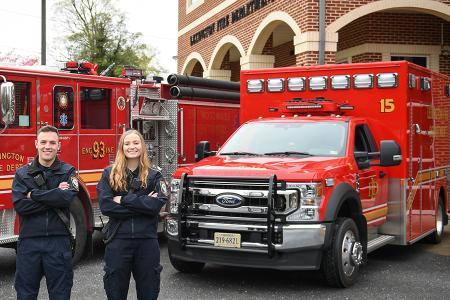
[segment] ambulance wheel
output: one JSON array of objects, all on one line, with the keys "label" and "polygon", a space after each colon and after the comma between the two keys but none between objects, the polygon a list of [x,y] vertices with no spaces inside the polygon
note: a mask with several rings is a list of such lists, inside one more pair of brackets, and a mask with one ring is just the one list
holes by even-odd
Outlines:
[{"label": "ambulance wheel", "polygon": [[200,273],[204,267],[205,263],[195,262],[185,261],[172,257],[172,256],[169,250],[169,258],[172,265],[177,271],[184,273]]},{"label": "ambulance wheel", "polygon": [[87,240],[87,236],[86,219],[83,206],[81,202],[78,197],[75,197],[70,207],[70,225],[72,234],[75,238],[75,248],[73,252],[73,257],[72,259],[73,265],[77,264],[83,256]]},{"label": "ambulance wheel", "polygon": [[442,241],[442,238],[444,230],[444,216],[445,212],[444,209],[443,200],[440,196],[436,213],[435,230],[429,237],[429,240],[431,243],[438,244]]},{"label": "ambulance wheel", "polygon": [[348,287],[352,285],[356,282],[359,272],[359,268],[363,259],[363,248],[360,242],[360,238],[358,229],[354,221],[349,218],[338,218],[336,224],[334,233],[332,239],[332,243],[329,249],[325,251],[322,261],[322,271],[326,280],[331,286],[338,287]]}]

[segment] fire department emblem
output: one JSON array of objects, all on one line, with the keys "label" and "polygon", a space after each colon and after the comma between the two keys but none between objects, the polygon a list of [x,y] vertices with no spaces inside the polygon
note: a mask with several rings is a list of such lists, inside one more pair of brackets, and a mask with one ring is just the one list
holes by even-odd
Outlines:
[{"label": "fire department emblem", "polygon": [[123,111],[124,110],[126,105],[126,101],[125,101],[124,97],[120,96],[117,100],[117,108],[121,111]]},{"label": "fire department emblem", "polygon": [[58,98],[58,104],[61,110],[62,109],[67,109],[68,105],[68,98],[66,93],[59,93]]},{"label": "fire department emblem", "polygon": [[77,178],[75,176],[71,176],[70,179],[69,178],[71,188],[77,191],[79,191],[79,184]]}]

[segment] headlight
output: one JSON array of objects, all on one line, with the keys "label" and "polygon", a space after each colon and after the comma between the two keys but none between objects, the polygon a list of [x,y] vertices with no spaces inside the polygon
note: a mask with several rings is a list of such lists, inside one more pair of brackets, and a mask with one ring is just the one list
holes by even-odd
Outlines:
[{"label": "headlight", "polygon": [[177,214],[178,212],[178,195],[180,187],[180,179],[172,179],[171,182],[171,191],[169,199],[169,212],[172,214]]},{"label": "headlight", "polygon": [[290,189],[295,188],[300,191],[300,206],[298,210],[287,216],[287,221],[319,221],[319,209],[322,199],[322,183],[309,183],[305,184],[301,183],[288,183],[286,187]]},{"label": "headlight", "polygon": [[277,197],[274,202],[274,207],[275,211],[279,213],[286,214],[291,212],[297,209],[299,204],[298,201],[299,197],[298,196],[299,193],[297,189],[293,190],[280,191],[277,195]]}]

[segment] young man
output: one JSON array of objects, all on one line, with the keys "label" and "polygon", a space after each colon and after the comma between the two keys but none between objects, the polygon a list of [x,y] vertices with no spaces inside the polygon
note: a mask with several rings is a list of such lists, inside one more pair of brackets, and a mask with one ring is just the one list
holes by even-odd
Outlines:
[{"label": "young man", "polygon": [[72,256],[69,227],[69,207],[78,191],[78,182],[75,175],[74,167],[59,160],[57,156],[60,145],[58,130],[52,126],[44,126],[38,130],[35,144],[38,154],[34,161],[18,169],[15,175],[12,188],[12,196],[14,207],[20,217],[19,241],[17,247],[15,286],[17,294],[17,299],[37,299],[41,278],[45,276],[49,295],[49,299],[69,299],[73,282]]}]

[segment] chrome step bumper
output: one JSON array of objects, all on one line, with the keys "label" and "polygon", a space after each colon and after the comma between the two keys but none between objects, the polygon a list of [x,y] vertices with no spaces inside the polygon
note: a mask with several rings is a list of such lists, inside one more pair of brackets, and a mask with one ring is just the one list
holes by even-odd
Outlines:
[{"label": "chrome step bumper", "polygon": [[395,239],[395,237],[390,235],[381,235],[369,241],[367,247],[367,253],[370,253],[375,250],[381,247],[394,241]]}]

